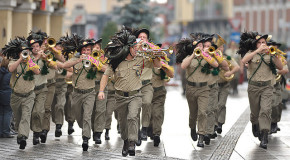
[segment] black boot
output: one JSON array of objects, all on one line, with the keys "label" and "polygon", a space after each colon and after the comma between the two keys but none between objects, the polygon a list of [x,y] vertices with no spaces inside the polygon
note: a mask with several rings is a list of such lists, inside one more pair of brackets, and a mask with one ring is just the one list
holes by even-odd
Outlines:
[{"label": "black boot", "polygon": [[110,140],[109,133],[109,129],[106,129],[105,136],[105,140]]},{"label": "black boot", "polygon": [[210,139],[212,135],[210,134],[206,134],[203,139],[206,145],[209,145],[210,143]]},{"label": "black boot", "polygon": [[252,132],[254,136],[255,137],[259,137],[260,135],[259,129],[259,125],[257,124],[253,124],[252,127]]},{"label": "black boot", "polygon": [[266,149],[267,149],[268,139],[268,131],[266,130],[262,130],[261,135],[261,140],[260,147]]},{"label": "black boot", "polygon": [[94,132],[93,140],[95,141],[95,144],[101,144],[102,143],[101,138],[101,136],[102,132]]},{"label": "black boot", "polygon": [[142,127],[141,134],[141,140],[146,141],[147,141],[147,127]]},{"label": "black boot", "polygon": [[117,124],[117,129],[119,135],[121,131],[120,129],[120,125],[118,124]]},{"label": "black boot", "polygon": [[128,152],[130,156],[135,156],[135,142],[134,141],[130,141],[129,147],[128,148]]},{"label": "black boot", "polygon": [[20,146],[19,145],[19,149],[25,149],[26,145],[27,145],[26,140],[27,138],[25,136],[21,136],[23,137],[17,138],[19,142]]},{"label": "black boot", "polygon": [[198,147],[202,147],[203,149],[204,145],[203,141],[204,139],[204,135],[199,135],[199,137],[197,145]]},{"label": "black boot", "polygon": [[191,129],[191,137],[193,141],[197,141],[197,136],[196,129]]},{"label": "black boot", "polygon": [[152,140],[154,139],[153,132],[153,128],[152,127],[148,127],[147,130],[147,136],[150,137],[151,141]]},{"label": "black boot", "polygon": [[40,143],[39,140],[39,134],[41,133],[37,132],[33,132],[33,145],[36,145]]},{"label": "black boot", "polygon": [[73,123],[74,122],[69,122],[68,125],[68,134],[70,135],[74,132]]},{"label": "black boot", "polygon": [[218,136],[217,135],[215,131],[214,133],[210,135],[210,139],[214,139]]},{"label": "black boot", "polygon": [[158,147],[160,142],[160,136],[158,135],[154,135],[154,147]]},{"label": "black boot", "polygon": [[122,156],[125,157],[128,155],[128,151],[129,143],[128,139],[126,140],[124,140],[124,142],[122,152]]},{"label": "black boot", "polygon": [[138,139],[136,143],[137,146],[140,146],[142,143],[141,137],[141,133],[139,129],[138,132]]},{"label": "black boot", "polygon": [[87,151],[88,149],[88,142],[89,138],[83,136],[83,141],[82,145],[83,151]]},{"label": "black boot", "polygon": [[62,125],[60,124],[56,124],[55,137],[60,137],[62,134],[62,130],[61,132]]},{"label": "black boot", "polygon": [[278,129],[277,123],[271,123],[271,129],[270,133],[277,133]]},{"label": "black boot", "polygon": [[41,143],[46,143],[47,136],[48,130],[43,130],[40,135]]},{"label": "black boot", "polygon": [[222,132],[222,126],[223,124],[218,122],[217,130],[216,128],[217,133],[221,134]]}]

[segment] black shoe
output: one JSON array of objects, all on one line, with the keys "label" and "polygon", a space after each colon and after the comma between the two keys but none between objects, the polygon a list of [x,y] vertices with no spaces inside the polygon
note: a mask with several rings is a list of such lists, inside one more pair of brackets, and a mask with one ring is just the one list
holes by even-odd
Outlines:
[{"label": "black shoe", "polygon": [[83,151],[87,151],[89,146],[88,147],[88,142],[89,138],[83,136],[83,141],[82,145]]},{"label": "black shoe", "polygon": [[68,134],[71,135],[74,131],[73,124],[74,123],[70,122],[68,124]]},{"label": "black shoe", "polygon": [[281,130],[277,125],[277,131],[281,131]]},{"label": "black shoe", "polygon": [[129,147],[128,148],[128,152],[130,156],[135,156],[135,142],[134,141],[130,141]]},{"label": "black shoe", "polygon": [[210,140],[211,134],[206,134],[208,135],[205,135],[203,139],[206,145],[209,145],[210,144]]},{"label": "black shoe", "polygon": [[124,142],[122,152],[122,156],[125,157],[128,155],[128,151],[129,143],[128,139],[126,140],[124,140]]},{"label": "black shoe", "polygon": [[61,132],[62,125],[60,124],[56,124],[55,137],[60,137],[62,134],[62,130]]},{"label": "black shoe", "polygon": [[141,132],[141,140],[146,141],[147,141],[147,127],[142,127]]},{"label": "black shoe", "polygon": [[137,146],[140,146],[142,143],[141,137],[141,133],[139,129],[138,134],[138,139],[136,143]]},{"label": "black shoe", "polygon": [[22,136],[23,137],[19,138],[19,145],[20,143],[19,149],[25,149],[26,145],[27,145],[26,141],[26,137]]},{"label": "black shoe", "polygon": [[110,140],[109,133],[109,129],[106,129],[105,136],[105,140]]},{"label": "black shoe", "polygon": [[160,143],[160,136],[159,135],[155,135],[154,138],[154,147],[158,147]]},{"label": "black shoe", "polygon": [[260,135],[259,129],[259,125],[257,124],[253,124],[252,127],[252,132],[254,136],[255,137],[259,137]]},{"label": "black shoe", "polygon": [[260,147],[266,149],[267,149],[268,139],[268,131],[266,130],[262,130],[261,135],[261,140]]},{"label": "black shoe", "polygon": [[119,124],[117,124],[117,129],[119,135],[121,131],[120,128]]},{"label": "black shoe", "polygon": [[37,132],[33,132],[33,145],[36,145],[40,143],[39,140],[39,134],[41,134]]},{"label": "black shoe", "polygon": [[197,141],[197,136],[196,129],[191,129],[191,137],[193,141]]},{"label": "black shoe", "polygon": [[218,136],[217,135],[215,131],[214,133],[210,135],[210,139],[214,139]]},{"label": "black shoe", "polygon": [[220,134],[222,133],[222,126],[223,124],[218,122],[218,125],[216,129],[217,133]]},{"label": "black shoe", "polygon": [[151,140],[155,139],[154,138],[153,132],[153,128],[152,127],[148,127],[147,130],[147,136],[150,137]]},{"label": "black shoe", "polygon": [[278,129],[277,123],[271,123],[271,129],[270,134],[275,133],[277,133]]},{"label": "black shoe", "polygon": [[41,143],[46,143],[47,136],[48,130],[43,130],[40,134]]},{"label": "black shoe", "polygon": [[202,147],[203,149],[204,145],[203,141],[204,139],[204,135],[199,135],[199,137],[197,145],[198,147]]},{"label": "black shoe", "polygon": [[95,144],[101,144],[101,142],[102,144],[101,137],[102,132],[94,132],[93,139],[95,142]]}]

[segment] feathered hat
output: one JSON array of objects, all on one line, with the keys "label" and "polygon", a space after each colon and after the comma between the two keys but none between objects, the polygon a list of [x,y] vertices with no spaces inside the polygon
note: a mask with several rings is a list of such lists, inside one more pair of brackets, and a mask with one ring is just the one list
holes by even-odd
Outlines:
[{"label": "feathered hat", "polygon": [[75,34],[73,34],[69,37],[63,40],[65,41],[62,42],[63,48],[63,53],[69,53],[73,52],[72,53],[76,52],[81,45],[84,40],[82,37],[74,33]]},{"label": "feathered hat", "polygon": [[4,56],[5,56],[9,59],[10,58],[14,59],[18,59],[20,58],[19,56],[20,52],[22,52],[24,50],[31,50],[32,48],[27,45],[27,41],[26,41],[25,37],[16,37],[16,38],[12,40],[11,39],[9,43],[4,46],[4,48],[2,48],[2,52]]},{"label": "feathered hat", "polygon": [[30,32],[28,38],[27,36],[28,45],[31,46],[35,43],[39,43],[41,45],[46,38],[48,38],[47,33],[45,32],[41,32],[43,31],[39,30],[36,32],[32,31]]},{"label": "feathered hat", "polygon": [[127,28],[123,26],[123,27],[120,32],[116,33],[111,39],[110,42],[105,49],[105,55],[108,59],[114,71],[123,60],[127,57],[130,52],[130,47],[134,46],[136,43],[136,39],[135,35],[132,34],[132,31]]}]

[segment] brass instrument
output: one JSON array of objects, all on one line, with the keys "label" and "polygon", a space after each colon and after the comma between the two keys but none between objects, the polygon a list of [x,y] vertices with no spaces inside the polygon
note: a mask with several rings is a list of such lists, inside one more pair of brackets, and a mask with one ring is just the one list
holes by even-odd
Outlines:
[{"label": "brass instrument", "polygon": [[282,75],[277,73],[276,76],[275,80],[278,82],[281,80]]},{"label": "brass instrument", "polygon": [[97,57],[103,54],[104,54],[104,50],[100,49],[102,50],[97,50],[93,51],[91,56],[93,57]]},{"label": "brass instrument", "polygon": [[84,60],[83,63],[84,67],[87,68],[91,67],[91,62],[88,60]]},{"label": "brass instrument", "polygon": [[22,54],[21,52],[23,59],[27,59],[29,55],[29,51],[25,50],[23,52],[22,50]]},{"label": "brass instrument", "polygon": [[[220,70],[219,73],[219,77],[224,80],[227,81],[231,81],[234,77],[236,75],[233,74],[228,77],[226,77],[223,75],[227,72],[224,70]],[[228,64],[230,71],[234,68],[234,67],[228,59],[224,58],[223,58]]]},{"label": "brass instrument", "polygon": [[58,68],[57,71],[58,74],[60,74],[64,71],[63,70],[62,68]]},{"label": "brass instrument", "polygon": [[145,51],[151,48],[150,47],[147,43],[146,43],[142,43],[142,50]]},{"label": "brass instrument", "polygon": [[274,46],[270,46],[269,48],[269,52],[271,55],[275,55],[277,52],[276,53],[276,48]]},{"label": "brass instrument", "polygon": [[55,47],[56,43],[56,40],[53,38],[48,38],[46,41],[46,48],[51,48]]},{"label": "brass instrument", "polygon": [[46,60],[49,62],[54,60],[53,59],[54,55],[49,51],[46,51],[45,53],[47,56]]},{"label": "brass instrument", "polygon": [[214,55],[215,51],[215,47],[211,46],[210,48],[209,46],[208,52],[210,55]]},{"label": "brass instrument", "polygon": [[194,52],[195,56],[197,57],[201,56],[202,51],[200,50],[202,49],[196,48],[195,47]]},{"label": "brass instrument", "polygon": [[[144,43],[142,44],[142,48],[143,50],[142,51],[138,51],[137,54],[137,55],[142,56],[146,56],[144,57],[150,58],[163,57],[167,56],[166,52],[169,52],[167,53],[172,54],[173,52],[173,46],[171,46],[167,49],[150,49],[149,45],[146,43]],[[144,44],[144,47],[143,45]]]}]

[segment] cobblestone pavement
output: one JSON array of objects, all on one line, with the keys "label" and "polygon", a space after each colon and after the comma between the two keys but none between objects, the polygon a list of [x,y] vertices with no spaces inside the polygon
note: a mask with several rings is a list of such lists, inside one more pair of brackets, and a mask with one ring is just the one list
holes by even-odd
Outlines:
[{"label": "cobblestone pavement", "polygon": [[[76,131],[70,136],[67,135],[67,123],[65,122],[62,128],[63,135],[59,138],[54,138],[55,125],[51,122],[51,129],[48,135],[47,143],[34,146],[32,144],[32,131],[30,134],[27,146],[25,150],[19,150],[16,142],[16,138],[8,139],[0,138],[0,159],[133,159],[222,159],[259,159],[261,155],[266,159],[282,159],[290,155],[289,144],[290,140],[289,133],[289,118],[284,117],[290,114],[288,110],[283,113],[282,121],[279,125],[282,131],[277,134],[270,137],[270,143],[267,151],[259,148],[259,142],[252,136],[249,121],[249,117],[248,100],[246,90],[247,84],[238,87],[241,89],[238,96],[229,96],[227,103],[227,113],[226,122],[223,126],[223,133],[214,140],[212,140],[210,145],[206,145],[203,149],[196,146],[197,142],[193,142],[190,137],[190,130],[188,124],[188,108],[186,98],[182,96],[181,87],[167,87],[167,97],[165,107],[165,118],[159,147],[153,147],[153,141],[148,138],[148,141],[143,141],[141,146],[136,147],[136,157],[122,157],[121,152],[123,143],[116,129],[116,120],[113,120],[110,135],[111,139],[108,141],[104,141],[104,134],[102,134],[102,145],[97,145],[90,139],[89,144],[90,146],[88,152],[83,152],[81,145],[82,143],[81,130],[75,122],[74,127]],[[280,150],[283,151],[278,154]]]}]

